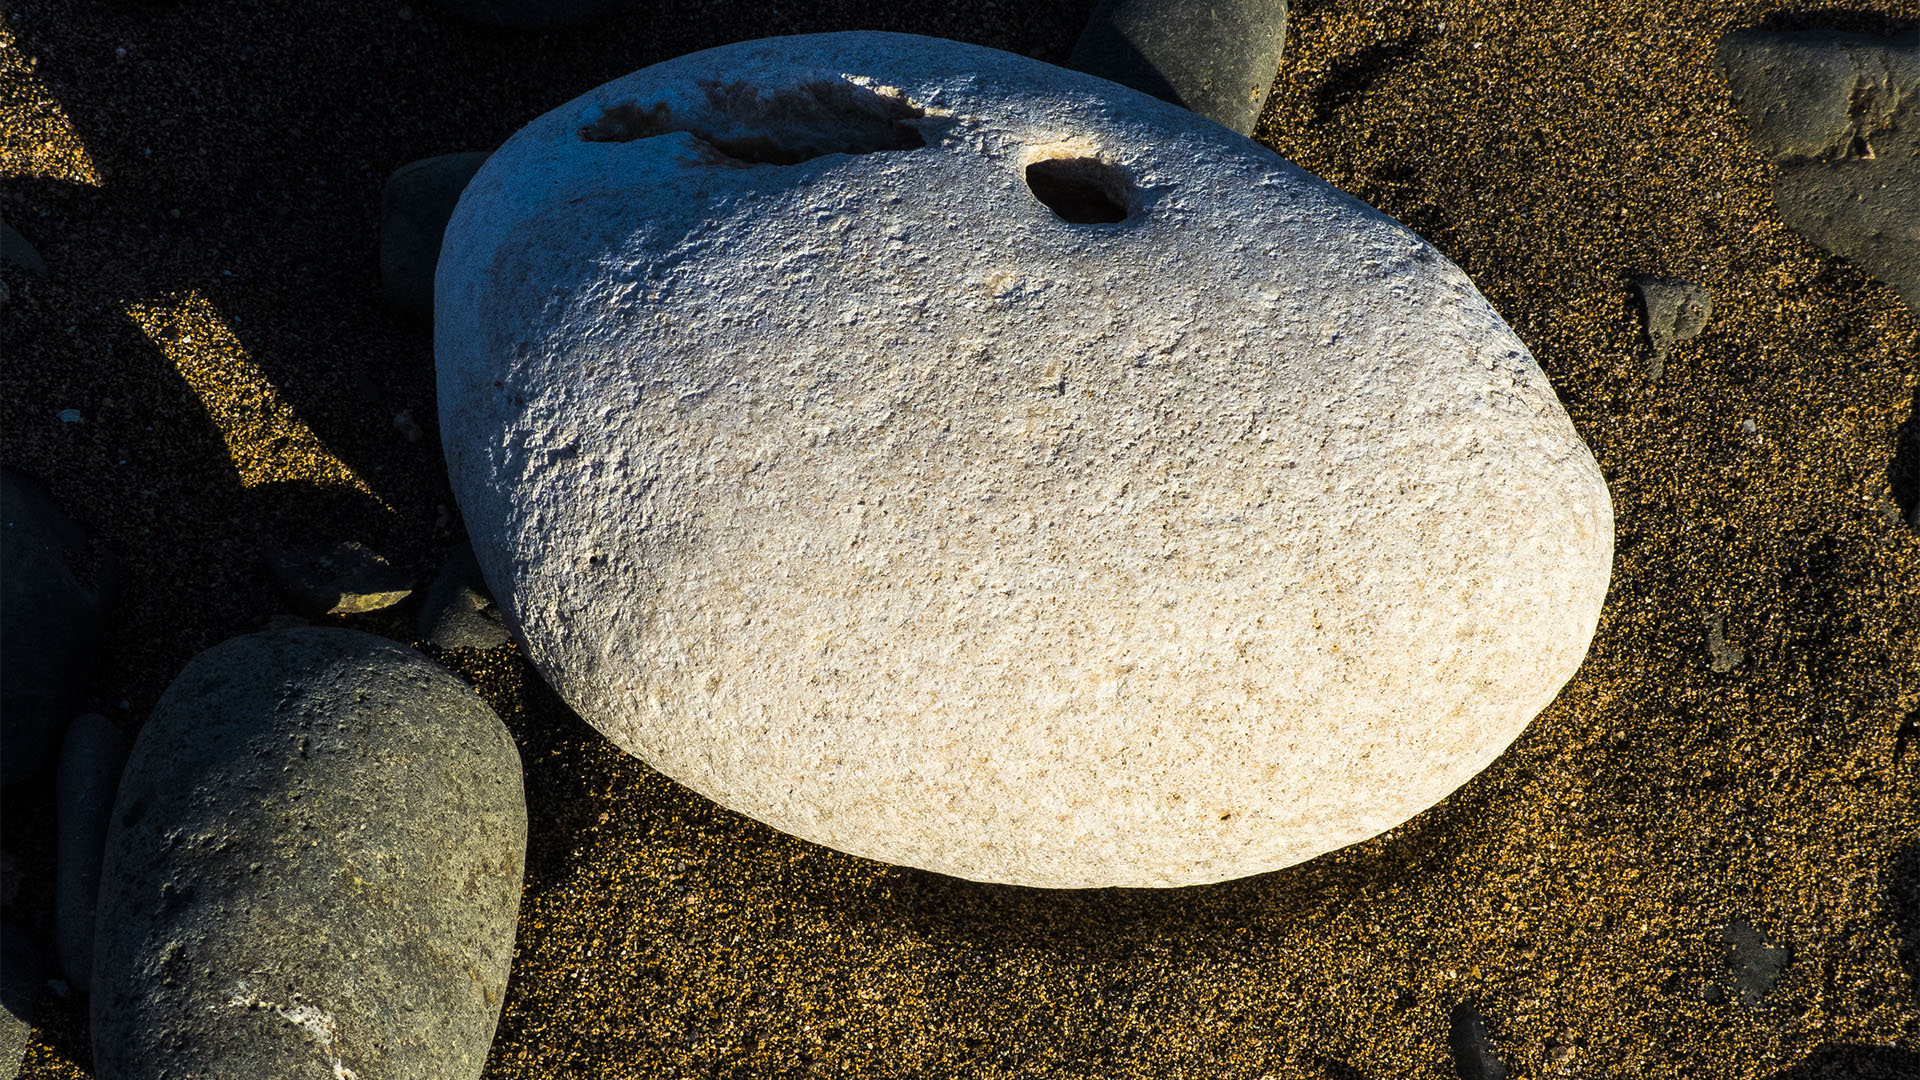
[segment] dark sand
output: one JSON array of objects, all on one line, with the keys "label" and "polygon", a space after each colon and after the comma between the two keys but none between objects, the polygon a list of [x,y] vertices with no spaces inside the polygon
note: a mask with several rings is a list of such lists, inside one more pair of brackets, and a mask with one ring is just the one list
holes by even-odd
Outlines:
[{"label": "dark sand", "polygon": [[[441,657],[476,682],[521,739],[534,826],[519,955],[488,1077],[919,1077],[1450,1078],[1449,1012],[1476,1003],[1517,1077],[1783,1078],[1920,1076],[1920,534],[1899,520],[1915,497],[1920,444],[1895,463],[1896,430],[1918,407],[1920,331],[1892,292],[1786,230],[1771,206],[1768,174],[1709,65],[1720,32],[1764,23],[1890,30],[1920,19],[1914,0],[1881,0],[1814,17],[1762,3],[1310,0],[1297,6],[1280,84],[1259,135],[1281,152],[1413,226],[1464,267],[1533,349],[1608,476],[1619,522],[1614,585],[1586,666],[1507,755],[1444,803],[1387,835],[1296,868],[1224,885],[1167,892],[1053,893],[977,885],[874,864],[792,840],[702,801],[614,750],[544,691],[512,650]],[[131,733],[187,658],[282,611],[255,555],[262,543],[362,539],[425,582],[457,540],[434,424],[430,339],[384,314],[378,296],[376,215],[384,176],[411,158],[496,145],[526,121],[606,79],[688,51],[751,36],[855,28],[911,30],[1063,61],[1091,4],[678,4],[551,34],[493,32],[457,24],[421,0],[323,12],[330,5],[16,0],[0,20],[0,210],[54,266],[44,281],[7,270],[0,447],[121,555],[129,579],[92,702]],[[1663,272],[1711,287],[1715,321],[1649,384],[1629,280]],[[5,792],[6,845],[26,874],[6,918],[41,925],[52,893],[45,781]],[[1792,950],[1792,965],[1756,1008],[1741,1003],[1718,930],[1738,917]],[[88,1075],[84,1008],[46,992],[24,1077]],[[1724,674],[1710,668],[1707,622],[1717,616],[1745,662]],[[350,624],[412,640],[412,607]],[[429,432],[411,444],[391,424],[405,408]]]}]

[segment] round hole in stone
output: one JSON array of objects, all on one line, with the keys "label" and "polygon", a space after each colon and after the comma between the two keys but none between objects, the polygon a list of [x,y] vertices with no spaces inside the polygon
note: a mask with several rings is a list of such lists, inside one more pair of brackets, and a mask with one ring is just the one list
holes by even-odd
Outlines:
[{"label": "round hole in stone", "polygon": [[1081,156],[1042,159],[1026,166],[1025,179],[1032,194],[1062,220],[1074,224],[1110,224],[1125,220],[1131,212],[1136,192],[1124,169],[1095,157]]}]

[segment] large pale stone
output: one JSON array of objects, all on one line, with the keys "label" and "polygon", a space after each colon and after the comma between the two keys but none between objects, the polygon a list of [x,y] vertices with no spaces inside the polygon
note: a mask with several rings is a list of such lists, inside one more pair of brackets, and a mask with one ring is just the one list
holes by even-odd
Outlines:
[{"label": "large pale stone", "polygon": [[438,265],[436,346],[446,457],[481,567],[530,656],[561,695],[611,739],[693,789],[778,828],[846,851],[976,879],[1049,886],[1186,885],[1272,870],[1371,836],[1434,804],[1497,756],[1580,665],[1607,587],[1613,526],[1604,480],[1529,353],[1458,269],[1407,230],[1234,133],[1120,86],[991,50],[901,35],[843,34],[747,42],[670,61],[606,85],[538,119],[498,150],[461,197]]}]

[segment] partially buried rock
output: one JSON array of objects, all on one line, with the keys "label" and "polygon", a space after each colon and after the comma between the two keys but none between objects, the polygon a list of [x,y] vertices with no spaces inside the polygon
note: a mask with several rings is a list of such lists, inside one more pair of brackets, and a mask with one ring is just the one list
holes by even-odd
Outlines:
[{"label": "partially buried rock", "polygon": [[1067,62],[1070,67],[1114,81],[1190,109],[1242,134],[1250,134],[1261,114],[1280,63],[1285,38],[1288,6],[1286,0],[1101,0]]},{"label": "partially buried rock", "polygon": [[303,549],[270,548],[264,555],[284,596],[305,614],[359,614],[389,608],[412,594],[412,581],[369,547],[354,541],[346,541],[329,548]]},{"label": "partially buried rock", "polygon": [[510,639],[497,607],[487,592],[487,587],[469,544],[464,543],[448,560],[428,590],[419,617],[419,631],[421,638],[440,648],[490,649],[506,643]]},{"label": "partially buried rock", "polygon": [[127,752],[125,739],[111,722],[98,714],[86,714],[70,723],[61,749],[56,784],[56,818],[58,825],[55,922],[56,953],[62,977],[74,989],[84,993],[90,991],[96,903],[101,859],[116,789]]},{"label": "partially buried rock", "polygon": [[417,160],[399,168],[389,178],[383,190],[380,229],[380,270],[386,303],[398,315],[424,322],[431,319],[434,276],[444,229],[462,190],[489,155],[485,152],[463,152]]},{"label": "partially buried rock", "polygon": [[1718,47],[1718,67],[1759,146],[1775,160],[1774,197],[1786,223],[1824,249],[1852,260],[1892,287],[1912,311],[1920,312],[1920,33],[1895,40],[1832,32],[1781,33],[1746,29],[1725,36]]},{"label": "partially buried rock", "polygon": [[902,35],[853,33],[753,41],[677,59],[613,82],[533,122],[493,156],[468,188],[445,237],[435,333],[443,446],[481,569],[532,659],[563,698],[614,741],[696,791],[786,831],[865,856],[977,879],[1045,886],[1186,885],[1272,870],[1377,834],[1431,805],[1491,762],[1580,665],[1607,587],[1613,531],[1605,482],[1534,360],[1457,267],[1402,227],[1231,131],[1114,84],[989,49]]},{"label": "partially buried rock", "polygon": [[12,1080],[17,1075],[31,1035],[34,1003],[40,987],[40,968],[38,955],[31,937],[22,929],[10,923],[0,924],[0,1080]]},{"label": "partially buried rock", "polygon": [[1509,1072],[1481,1015],[1471,1003],[1462,1002],[1453,1009],[1449,1018],[1449,1043],[1459,1080],[1506,1080]]},{"label": "partially buried rock", "polygon": [[64,721],[77,710],[93,663],[113,589],[114,564],[56,505],[38,484],[11,470],[0,470],[0,589],[0,782],[11,784],[38,773],[58,743]]},{"label": "partially buried rock", "polygon": [[1721,929],[1720,936],[1725,948],[1724,958],[1734,977],[1741,1002],[1750,1007],[1758,1007],[1765,996],[1780,980],[1791,962],[1792,950],[1768,943],[1764,935],[1748,920],[1742,917],[1733,919]]},{"label": "partially buried rock", "polygon": [[95,1063],[101,1080],[183,1076],[477,1078],[487,1054],[509,971],[526,841],[526,814],[518,754],[505,728],[467,685],[413,651],[368,634],[316,628],[234,638],[196,657],[167,690],[138,737],[120,787],[103,869],[91,1015]]},{"label": "partially buried rock", "polygon": [[1639,277],[1633,283],[1641,302],[1643,323],[1652,351],[1647,371],[1651,380],[1658,381],[1663,375],[1667,354],[1675,344],[1691,340],[1703,331],[1712,315],[1712,298],[1705,288],[1682,279],[1670,277]]}]

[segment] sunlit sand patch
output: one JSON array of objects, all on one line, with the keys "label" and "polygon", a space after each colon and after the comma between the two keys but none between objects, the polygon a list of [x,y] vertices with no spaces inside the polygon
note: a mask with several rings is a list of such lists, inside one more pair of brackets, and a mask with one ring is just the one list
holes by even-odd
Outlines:
[{"label": "sunlit sand patch", "polygon": [[102,179],[67,116],[36,71],[38,61],[20,51],[15,34],[0,25],[0,180],[49,179],[100,187]]},{"label": "sunlit sand patch", "polygon": [[371,486],[327,449],[263,374],[213,305],[196,290],[126,305],[127,314],[175,367],[201,401],[223,437],[243,487],[251,487],[277,481],[306,482],[328,487],[349,487],[373,496]]}]

